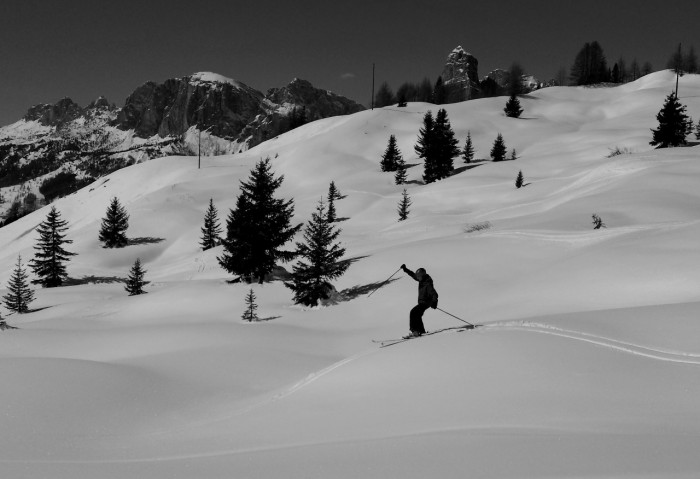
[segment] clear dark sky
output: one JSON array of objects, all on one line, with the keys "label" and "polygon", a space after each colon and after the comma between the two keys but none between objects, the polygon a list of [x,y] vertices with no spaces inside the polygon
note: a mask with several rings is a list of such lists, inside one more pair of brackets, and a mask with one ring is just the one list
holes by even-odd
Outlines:
[{"label": "clear dark sky", "polygon": [[394,90],[404,81],[419,81],[427,75],[433,82],[441,72],[447,55],[459,44],[478,58],[480,77],[496,67],[507,68],[514,60],[540,79],[553,78],[561,66],[568,70],[583,43],[598,40],[611,64],[622,55],[628,63],[636,57],[640,63],[650,61],[656,70],[663,68],[679,41],[700,51],[700,0],[597,0],[457,1],[307,0],[211,0],[186,1],[174,0],[1,0],[0,5],[0,126],[19,120],[32,104],[54,102],[67,96],[83,106],[101,95],[121,107],[131,91],[148,80],[160,81],[201,71],[212,71],[237,79],[261,91],[285,85],[295,77],[309,80],[317,87],[332,90],[367,105],[370,99],[372,62],[376,63],[377,84],[386,79]]}]

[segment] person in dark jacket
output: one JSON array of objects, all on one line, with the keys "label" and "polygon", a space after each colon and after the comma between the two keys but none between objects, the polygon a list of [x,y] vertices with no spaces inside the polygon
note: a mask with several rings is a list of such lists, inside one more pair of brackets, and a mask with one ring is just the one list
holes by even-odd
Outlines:
[{"label": "person in dark jacket", "polygon": [[438,294],[434,287],[432,279],[427,273],[424,268],[419,268],[414,272],[409,270],[404,263],[401,268],[404,272],[418,282],[418,303],[410,312],[410,336],[420,336],[426,332],[423,324],[422,317],[425,311],[429,308],[436,309],[438,304]]}]

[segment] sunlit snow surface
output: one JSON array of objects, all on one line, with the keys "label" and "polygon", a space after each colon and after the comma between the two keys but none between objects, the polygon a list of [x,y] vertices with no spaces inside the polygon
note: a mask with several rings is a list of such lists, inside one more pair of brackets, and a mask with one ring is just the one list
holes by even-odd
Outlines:
[{"label": "sunlit snow surface", "polygon": [[[430,185],[419,184],[423,170],[413,150],[424,112],[437,106],[417,103],[314,122],[237,156],[204,157],[199,171],[196,158],[162,158],[121,170],[55,203],[70,225],[68,250],[80,253],[67,265],[70,275],[82,285],[38,291],[33,313],[2,316],[21,329],[0,333],[0,478],[427,478],[695,478],[700,476],[700,170],[700,146],[655,151],[648,145],[659,108],[676,83],[672,73],[660,72],[616,88],[550,88],[522,97],[523,119],[503,116],[504,97],[444,106],[462,146],[469,129],[479,158],[486,158],[498,132],[519,157],[515,162],[487,163],[468,169],[457,159],[458,175]],[[278,282],[254,286],[261,323],[242,322],[248,285],[232,284],[216,262],[222,248],[201,252],[198,246],[204,212],[212,197],[223,223],[237,196],[239,183],[259,159],[269,156],[284,181],[278,195],[295,199],[297,222],[306,222],[332,179],[346,198],[336,204],[347,255],[358,259],[335,285],[353,300],[310,310],[292,305],[291,292]],[[472,331],[450,331],[380,349],[371,339],[397,338],[408,331],[408,312],[416,301],[416,283],[402,274],[368,298],[369,285],[383,281],[403,264],[426,268],[439,292],[441,309],[483,326]],[[32,229],[47,215],[46,207],[0,230],[0,287],[5,288],[18,254],[29,261],[37,235]],[[97,239],[101,218],[114,195],[129,210],[133,246],[116,250],[103,249]],[[379,160],[392,133],[410,166],[407,189],[413,203],[408,221],[398,223],[396,210],[403,188],[393,184],[393,174],[379,172]],[[145,296],[128,297],[121,282],[138,256],[151,283]],[[680,98],[695,119],[700,118],[700,76],[687,75],[680,79]],[[444,313],[428,310],[424,321],[429,331],[462,324]],[[593,213],[602,218],[608,228],[593,231]],[[527,187],[516,189],[513,182],[522,169]],[[634,153],[605,158],[616,146]]]}]

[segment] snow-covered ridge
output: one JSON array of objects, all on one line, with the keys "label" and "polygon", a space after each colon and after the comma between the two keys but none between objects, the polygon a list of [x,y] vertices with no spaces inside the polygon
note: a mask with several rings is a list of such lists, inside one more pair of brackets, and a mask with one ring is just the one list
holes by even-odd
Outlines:
[{"label": "snow-covered ridge", "polygon": [[206,83],[216,83],[229,84],[239,89],[245,88],[244,84],[238,81],[213,72],[197,72],[188,77],[190,83],[194,85],[198,85]]}]

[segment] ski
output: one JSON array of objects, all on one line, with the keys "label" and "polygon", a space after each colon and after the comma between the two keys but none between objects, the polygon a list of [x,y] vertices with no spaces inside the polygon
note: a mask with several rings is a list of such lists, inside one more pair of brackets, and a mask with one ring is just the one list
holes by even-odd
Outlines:
[{"label": "ski", "polygon": [[373,339],[372,342],[380,344],[380,347],[385,347],[404,342],[414,339],[439,333],[447,331],[461,331],[473,329],[478,326],[468,325],[463,326],[458,326],[446,328],[441,329],[427,332],[420,336],[412,336],[392,339],[378,340]]}]

